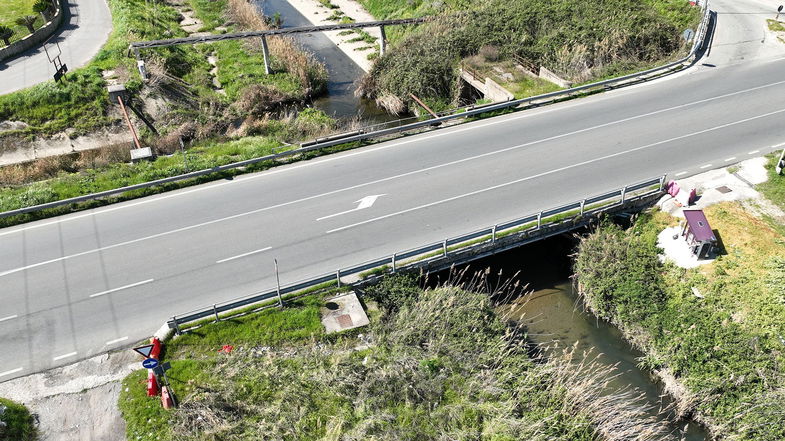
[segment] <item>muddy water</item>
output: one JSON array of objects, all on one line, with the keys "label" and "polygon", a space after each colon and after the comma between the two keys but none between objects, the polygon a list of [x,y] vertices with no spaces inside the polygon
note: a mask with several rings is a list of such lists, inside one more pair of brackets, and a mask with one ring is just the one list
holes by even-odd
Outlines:
[{"label": "muddy water", "polygon": [[[619,374],[609,386],[608,393],[627,387],[636,388],[653,410],[649,413],[661,420],[671,421],[672,416],[666,412],[659,413],[659,409],[666,408],[670,403],[667,396],[663,397],[662,388],[651,375],[637,368],[637,360],[642,354],[627,343],[616,328],[583,311],[570,282],[570,255],[575,245],[574,238],[559,236],[472,263],[464,278],[468,279],[473,272],[490,268],[490,274],[495,275],[488,280],[489,290],[517,274],[515,280],[528,286],[527,294],[503,301],[499,308],[499,313],[522,323],[526,328],[531,341],[552,347],[565,348],[577,344],[579,354],[588,349],[593,354],[598,354],[596,368],[605,372],[616,370]],[[698,424],[671,424],[674,434],[687,441],[702,441],[710,439],[707,434]],[[432,286],[448,278],[457,281],[447,272],[429,275],[428,285]],[[452,274],[459,274],[464,268],[457,268]]]},{"label": "muddy water", "polygon": [[[396,120],[402,117],[389,114],[377,106],[371,101],[356,97],[355,92],[357,88],[356,83],[365,72],[321,32],[303,34],[296,34],[292,37],[306,50],[325,65],[328,73],[327,95],[316,99],[311,104],[315,107],[336,118],[350,118],[359,117],[368,124],[373,124]],[[283,28],[291,27],[310,26],[310,22],[285,0],[256,0],[256,4],[265,15],[272,16],[276,13],[280,14],[283,22]]]}]

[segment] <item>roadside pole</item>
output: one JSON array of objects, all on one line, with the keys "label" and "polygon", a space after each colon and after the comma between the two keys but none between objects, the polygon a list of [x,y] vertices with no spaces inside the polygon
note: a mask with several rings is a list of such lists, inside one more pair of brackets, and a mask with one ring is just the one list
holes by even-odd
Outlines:
[{"label": "roadside pole", "polygon": [[275,271],[276,280],[277,288],[277,295],[279,303],[279,307],[283,307],[283,303],[281,294],[281,290],[279,277],[279,273],[277,259],[274,259]]}]

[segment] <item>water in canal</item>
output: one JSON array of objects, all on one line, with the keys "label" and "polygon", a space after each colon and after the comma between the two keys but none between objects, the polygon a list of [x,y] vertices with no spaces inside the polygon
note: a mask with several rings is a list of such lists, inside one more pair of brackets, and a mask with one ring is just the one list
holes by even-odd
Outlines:
[{"label": "water in canal", "polygon": [[[316,59],[324,64],[328,72],[327,95],[314,100],[311,105],[334,117],[350,119],[359,116],[364,121],[363,125],[367,125],[397,120],[403,117],[390,114],[380,108],[372,101],[355,96],[356,83],[364,73],[360,67],[321,32],[296,34],[292,37],[306,50],[314,55]],[[283,28],[292,27],[311,26],[310,22],[285,0],[255,0],[263,15],[272,16],[277,13],[282,17]]]},{"label": "water in canal", "polygon": [[[552,346],[557,343],[559,348],[568,348],[577,343],[578,353],[588,350],[593,354],[598,354],[595,367],[608,373],[616,369],[619,375],[610,383],[609,393],[620,389],[633,387],[642,395],[651,408],[650,415],[656,415],[661,420],[671,420],[671,414],[658,414],[659,409],[667,407],[670,403],[668,397],[663,395],[662,386],[648,373],[637,368],[637,358],[644,355],[629,345],[615,327],[583,311],[569,279],[571,272],[570,256],[576,243],[573,237],[558,236],[474,262],[465,273],[464,279],[468,279],[478,270],[490,269],[489,287],[493,287],[517,274],[515,279],[528,286],[524,295],[504,301],[499,307],[500,313],[525,325],[530,341]],[[677,426],[672,424],[673,432],[686,441],[702,441],[710,439],[704,429],[695,423],[686,424],[682,422]],[[465,267],[453,269],[452,276],[446,271],[429,275],[427,285],[433,286],[447,279],[455,281],[455,274],[461,274]]]}]

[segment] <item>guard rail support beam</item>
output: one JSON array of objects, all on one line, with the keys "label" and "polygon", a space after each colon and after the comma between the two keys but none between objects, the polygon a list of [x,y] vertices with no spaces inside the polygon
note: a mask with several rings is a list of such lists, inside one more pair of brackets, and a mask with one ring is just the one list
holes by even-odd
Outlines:
[{"label": "guard rail support beam", "polygon": [[261,43],[265,68],[265,73],[268,75],[272,73],[270,65],[270,60],[269,51],[266,38],[263,34],[260,39],[261,39]]}]

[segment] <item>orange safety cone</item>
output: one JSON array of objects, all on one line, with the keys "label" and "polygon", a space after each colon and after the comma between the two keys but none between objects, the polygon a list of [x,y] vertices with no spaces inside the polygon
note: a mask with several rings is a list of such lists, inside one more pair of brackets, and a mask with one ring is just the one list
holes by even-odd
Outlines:
[{"label": "orange safety cone", "polygon": [[148,370],[147,391],[147,396],[151,397],[158,395],[159,389],[158,383],[156,378],[152,370]]}]

